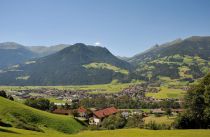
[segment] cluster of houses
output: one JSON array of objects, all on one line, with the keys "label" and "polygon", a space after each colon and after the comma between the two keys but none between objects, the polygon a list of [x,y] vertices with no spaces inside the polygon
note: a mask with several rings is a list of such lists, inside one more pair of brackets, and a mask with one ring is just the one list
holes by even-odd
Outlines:
[{"label": "cluster of houses", "polygon": [[[114,97],[114,98],[123,96],[125,95],[130,97],[134,97],[143,101],[148,102],[159,102],[164,100],[162,99],[157,99],[150,97],[146,97],[145,94],[147,92],[158,92],[158,88],[148,88],[148,84],[143,83],[141,84],[131,85],[120,92],[111,94],[88,94],[92,91],[90,90],[69,90],[47,89],[48,88],[36,89],[23,90],[15,91],[10,91],[10,94],[17,97],[17,98],[24,99],[31,98],[31,97],[35,98],[52,97],[58,100],[65,100],[69,105],[73,102],[78,102],[82,99],[87,98],[96,98],[100,96],[106,97],[107,98]],[[140,110],[129,111],[127,110],[119,110],[114,107],[106,108],[98,110],[88,110],[83,107],[81,107],[77,109],[78,117],[83,118],[89,121],[89,125],[90,124],[100,125],[101,121],[105,118],[115,114],[120,113],[126,118],[134,114],[144,114],[145,118],[148,115]],[[53,113],[57,114],[68,115],[72,115],[72,110],[71,110],[59,108],[53,111]],[[158,109],[150,109],[151,113],[156,114],[164,114],[165,112],[164,110]],[[182,112],[184,110],[178,109],[174,109],[171,111],[178,113]],[[55,103],[55,105],[60,106],[65,105],[65,103]],[[175,101],[180,101],[176,99]]]},{"label": "cluster of houses", "polygon": [[[86,120],[88,120],[88,122],[91,126],[92,124],[96,125],[100,125],[100,124],[104,118],[109,117],[111,115],[113,115],[119,112],[119,110],[114,107],[107,108],[98,110],[91,110],[89,111],[83,107],[79,107],[76,111],[77,111],[77,116],[75,117],[80,118],[82,118]],[[73,111],[73,110],[64,109],[60,108],[56,109],[55,109],[52,113],[64,115],[72,115]]]},{"label": "cluster of houses", "polygon": [[11,91],[6,91],[13,96],[13,97],[21,99],[34,98],[54,98],[59,101],[56,102],[55,100],[56,105],[60,106],[61,105],[65,105],[65,103],[57,103],[62,101],[64,101],[69,104],[70,104],[73,102],[78,102],[82,99],[87,98],[95,98],[103,96],[107,98],[113,97],[115,98],[123,96],[135,97],[137,99],[147,102],[157,102],[164,101],[161,99],[157,99],[150,97],[146,97],[145,94],[147,92],[158,92],[158,89],[156,88],[148,87],[148,83],[142,83],[140,84],[130,85],[130,86],[117,93],[109,94],[90,94],[91,90],[69,90],[71,89],[67,90],[50,89],[46,88],[32,89],[25,90]]},{"label": "cluster of houses", "polygon": [[[23,99],[33,97],[38,97],[36,98],[43,97],[52,97],[58,100],[71,100],[87,98],[93,98],[98,95],[94,94],[88,94],[95,91],[93,90],[85,90],[79,89],[71,90],[73,89],[63,90],[56,89],[42,88],[37,88],[35,89],[20,90],[12,91],[7,91],[8,93],[21,99]],[[137,97],[141,98],[144,96],[144,92],[148,91],[147,90],[147,88],[145,84],[138,84],[134,85],[130,85],[129,87],[122,90],[117,93],[111,95],[111,96],[117,96],[127,95],[133,97]],[[110,96],[110,95],[111,94],[102,94],[105,96]]]},{"label": "cluster of houses", "polygon": [[[89,125],[100,125],[104,118],[108,117],[112,115],[115,115],[116,113],[120,113],[123,117],[127,119],[128,117],[134,115],[134,114],[143,115],[141,116],[145,117],[149,116],[149,113],[161,115],[164,115],[166,112],[164,110],[160,109],[151,109],[150,112],[146,113],[139,109],[134,110],[120,109],[116,109],[115,107],[111,107],[97,110],[91,109],[93,110],[88,110],[83,107],[81,107],[76,110],[77,111],[77,115],[76,118],[81,119],[81,118],[86,121],[87,121]],[[63,109],[59,108],[61,109],[56,109],[52,112],[56,114],[69,115],[73,115],[73,110],[69,110]],[[172,109],[172,112],[176,113],[180,113],[183,112],[183,109]]]}]

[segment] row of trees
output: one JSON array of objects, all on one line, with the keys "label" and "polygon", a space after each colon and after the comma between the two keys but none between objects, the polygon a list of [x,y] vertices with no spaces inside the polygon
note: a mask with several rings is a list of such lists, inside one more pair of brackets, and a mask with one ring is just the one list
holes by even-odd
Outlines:
[{"label": "row of trees", "polygon": [[172,100],[167,100],[159,102],[146,102],[139,99],[133,98],[130,97],[125,95],[126,96],[119,97],[115,97],[107,98],[104,96],[99,97],[95,98],[87,98],[80,100],[80,106],[83,106],[87,108],[92,108],[90,107],[99,108],[103,108],[107,107],[114,106],[117,108],[122,109],[138,109],[145,108],[149,109],[158,108],[180,108],[180,107],[179,103]]},{"label": "row of trees", "polygon": [[49,101],[48,99],[42,98],[34,99],[36,98],[28,98],[30,99],[26,99],[25,104],[25,105],[38,109],[46,111],[52,111],[56,109],[57,107],[58,106],[54,105],[54,103]]}]

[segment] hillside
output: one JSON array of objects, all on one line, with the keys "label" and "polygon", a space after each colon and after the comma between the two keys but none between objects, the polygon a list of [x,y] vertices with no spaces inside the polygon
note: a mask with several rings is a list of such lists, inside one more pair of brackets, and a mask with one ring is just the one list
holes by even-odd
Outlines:
[{"label": "hillside", "polygon": [[45,47],[47,46],[26,46],[13,42],[6,42],[4,43],[0,43],[0,68],[11,67],[18,64],[26,62],[28,60],[35,58],[37,58],[49,55],[57,52],[71,45],[62,44],[53,46]]},{"label": "hillside", "polygon": [[0,126],[0,136],[3,137],[110,137],[110,135],[113,137],[119,137],[117,136],[124,137],[170,137],[201,137],[199,136],[205,137],[209,137],[210,131],[210,130],[157,130],[152,130],[134,129],[127,129],[113,130],[93,131],[86,131],[76,134],[73,135],[61,134],[54,131],[49,131],[49,133],[43,133],[35,132],[24,130],[17,129],[11,128],[1,128]]},{"label": "hillside", "polygon": [[37,55],[31,51],[26,48],[22,45],[12,42],[6,42],[4,43],[0,43],[0,68],[6,67],[21,63],[25,61],[34,57],[37,57]]},{"label": "hillside", "polygon": [[136,66],[136,74],[140,77],[146,80],[158,81],[163,82],[171,82],[168,84],[172,85],[180,84],[185,85],[190,82],[192,82],[197,79],[200,78],[209,72],[210,64],[210,37],[204,37],[195,36],[182,40],[179,39],[162,45],[157,45],[150,49],[129,59],[128,61]]},{"label": "hillside", "polygon": [[46,47],[48,46],[28,46],[27,48],[34,53],[36,53],[38,57],[43,57],[57,52],[71,45],[65,44],[60,44],[58,45],[52,46]]},{"label": "hillside", "polygon": [[[3,85],[66,85],[95,84],[110,83],[112,80],[117,79],[120,81],[126,81],[128,76],[128,71],[132,70],[132,66],[128,63],[119,59],[110,53],[106,48],[94,46],[90,46],[80,43],[76,44],[68,47],[58,52],[51,55],[34,60],[28,61],[28,62],[9,69],[5,69],[0,75],[0,84]],[[107,67],[101,67],[101,65],[105,66]]]},{"label": "hillside", "polygon": [[37,131],[41,132],[45,132],[45,130],[53,130],[65,133],[73,133],[77,132],[82,129],[82,127],[77,121],[70,117],[52,114],[50,113],[38,110],[32,108],[16,102],[0,97],[0,121],[4,123],[8,124],[14,127],[24,129]]}]

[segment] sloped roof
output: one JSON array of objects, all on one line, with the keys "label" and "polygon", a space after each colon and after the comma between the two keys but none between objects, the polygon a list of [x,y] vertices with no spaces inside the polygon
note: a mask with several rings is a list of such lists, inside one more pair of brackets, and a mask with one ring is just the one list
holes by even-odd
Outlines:
[{"label": "sloped roof", "polygon": [[87,111],[84,107],[81,107],[76,110],[80,113],[83,113]]},{"label": "sloped roof", "polygon": [[111,107],[109,108],[108,108],[100,110],[93,112],[94,115],[99,118],[103,118],[109,116],[118,112],[118,111],[115,107]]}]

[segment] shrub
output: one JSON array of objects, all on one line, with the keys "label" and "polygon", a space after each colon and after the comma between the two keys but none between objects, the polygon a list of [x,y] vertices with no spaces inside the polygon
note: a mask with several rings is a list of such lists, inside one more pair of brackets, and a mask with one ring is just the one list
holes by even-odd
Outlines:
[{"label": "shrub", "polygon": [[143,128],[144,127],[144,123],[142,115],[136,114],[134,115],[133,116],[128,118],[127,120],[126,127],[133,128],[137,128],[135,127],[139,128]]},{"label": "shrub", "polygon": [[2,90],[0,92],[0,96],[6,98],[7,98],[6,92]]},{"label": "shrub", "polygon": [[50,101],[47,99],[41,98],[37,99],[29,98],[31,99],[26,99],[25,104],[31,107],[42,110],[49,110],[50,106]]},{"label": "shrub", "polygon": [[115,114],[117,115],[112,115],[106,118],[102,121],[102,128],[109,129],[114,130],[112,129],[116,129],[123,128],[125,126],[126,122],[126,121],[122,116],[121,114]]},{"label": "shrub", "polygon": [[7,98],[12,101],[14,101],[14,99],[10,94]]},{"label": "shrub", "polygon": [[156,130],[163,130],[167,129],[167,130],[171,129],[171,125],[163,124],[159,124],[154,121],[151,121],[147,124],[145,124],[145,128],[147,129]]},{"label": "shrub", "polygon": [[99,130],[101,128],[97,125],[92,124],[94,125],[90,125],[89,124],[88,129],[93,130]]}]

